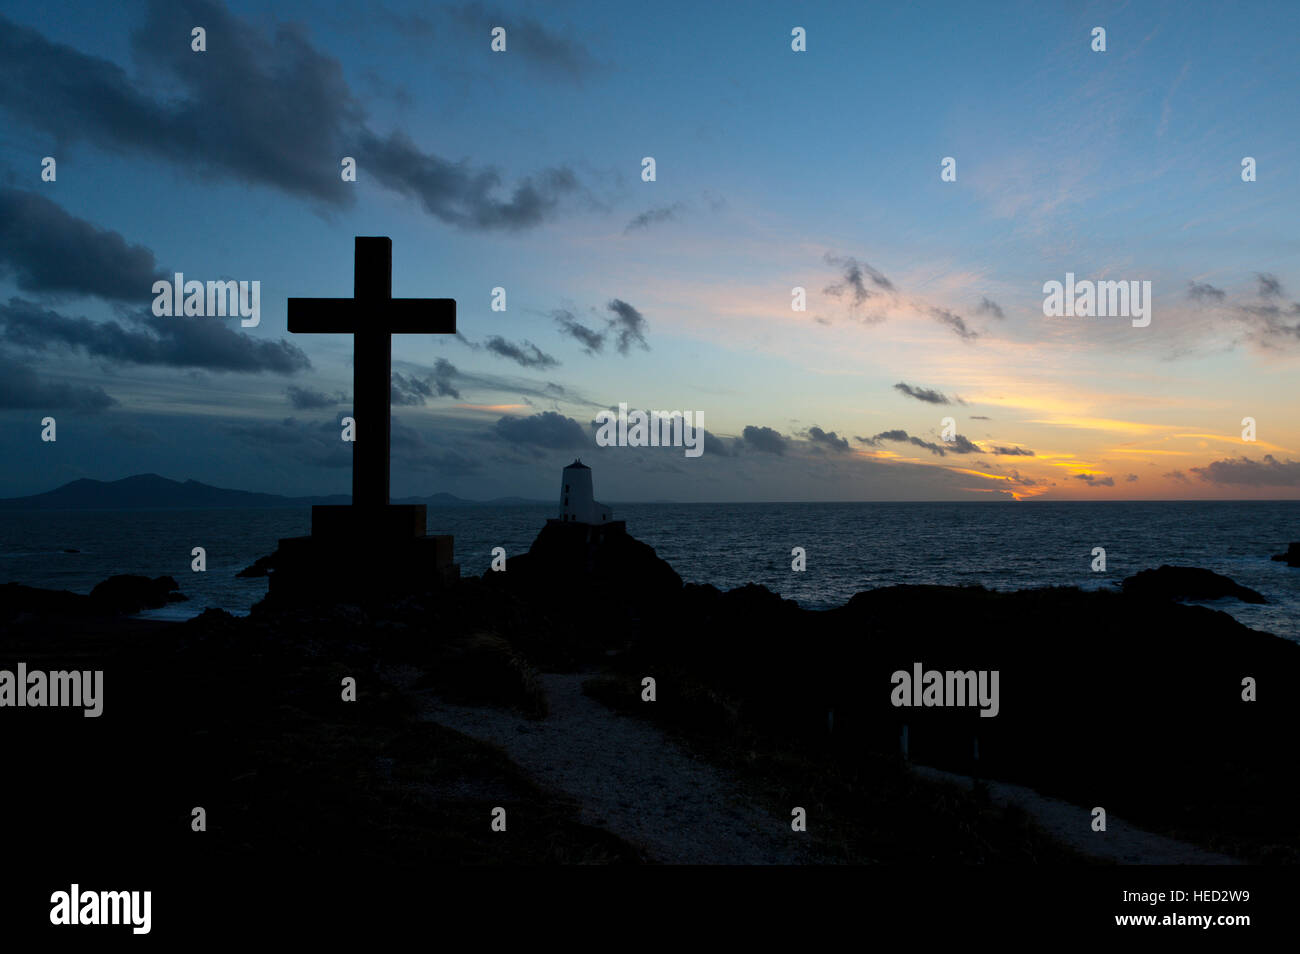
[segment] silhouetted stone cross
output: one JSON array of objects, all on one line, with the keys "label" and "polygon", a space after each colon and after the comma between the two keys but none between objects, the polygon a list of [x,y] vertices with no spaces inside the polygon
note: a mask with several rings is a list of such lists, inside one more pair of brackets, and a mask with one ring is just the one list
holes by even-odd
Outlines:
[{"label": "silhouetted stone cross", "polygon": [[381,507],[389,504],[391,368],[391,334],[451,334],[456,332],[456,300],[391,298],[392,242],[388,237],[355,237],[354,298],[289,298],[287,307],[288,329],[290,333],[351,333],[354,337],[354,416],[357,426],[353,455],[353,507]]}]

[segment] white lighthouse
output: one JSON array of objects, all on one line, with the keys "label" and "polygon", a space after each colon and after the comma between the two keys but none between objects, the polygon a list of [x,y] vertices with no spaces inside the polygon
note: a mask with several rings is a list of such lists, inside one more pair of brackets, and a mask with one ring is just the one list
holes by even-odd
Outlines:
[{"label": "white lighthouse", "polygon": [[593,499],[592,470],[578,459],[563,469],[560,508],[560,521],[566,523],[579,523],[593,525],[599,525],[611,522],[612,512],[609,507]]}]

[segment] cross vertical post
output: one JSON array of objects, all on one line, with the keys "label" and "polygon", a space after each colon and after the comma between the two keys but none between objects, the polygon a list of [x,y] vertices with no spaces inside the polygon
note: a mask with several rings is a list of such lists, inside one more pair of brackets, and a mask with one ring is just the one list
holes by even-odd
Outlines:
[{"label": "cross vertical post", "polygon": [[357,422],[357,440],[353,449],[353,505],[357,507],[380,507],[389,504],[390,458],[391,336],[385,319],[391,297],[392,243],[389,237],[357,237],[355,241],[354,294],[358,310],[354,342],[354,411]]}]

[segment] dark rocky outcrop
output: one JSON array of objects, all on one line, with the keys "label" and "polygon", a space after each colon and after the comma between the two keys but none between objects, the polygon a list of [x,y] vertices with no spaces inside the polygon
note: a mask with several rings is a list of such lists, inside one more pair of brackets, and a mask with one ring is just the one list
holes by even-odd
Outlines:
[{"label": "dark rocky outcrop", "polygon": [[[977,587],[895,586],[861,592],[837,610],[809,611],[759,585],[722,590],[686,583],[649,547],[615,524],[594,528],[556,523],[545,526],[527,553],[510,558],[507,571],[429,584],[395,599],[359,599],[366,592],[324,592],[315,604],[260,603],[246,619],[212,610],[139,647],[139,669],[117,670],[118,699],[148,698],[140,724],[159,734],[158,751],[182,751],[156,713],[185,710],[213,720],[187,781],[238,780],[228,797],[248,806],[282,785],[284,812],[250,811],[244,824],[267,824],[249,844],[268,845],[294,824],[309,789],[328,791],[354,820],[353,802],[379,777],[361,755],[344,778],[329,753],[355,729],[358,754],[374,750],[372,702],[413,707],[425,691],[469,704],[509,705],[540,715],[546,707],[532,672],[581,667],[606,674],[608,696],[771,784],[801,793],[811,785],[843,807],[843,818],[860,818],[863,792],[886,792],[874,811],[889,824],[863,828],[857,856],[906,860],[948,851],[947,841],[927,835],[944,815],[908,793],[898,753],[901,728],[908,726],[911,757],[921,764],[1023,784],[1079,805],[1099,805],[1148,829],[1257,861],[1300,862],[1293,727],[1300,723],[1300,645],[1241,625],[1224,612],[1175,600],[1262,597],[1215,573],[1186,567],[1164,567],[1129,578],[1121,592],[1055,588],[1003,593]],[[0,609],[24,601],[29,617],[8,627],[23,640],[11,655],[30,660],[42,645],[133,648],[150,621],[115,618],[133,629],[116,643],[89,641],[86,621],[31,619],[38,605],[91,611],[103,603],[86,596],[0,586]],[[919,663],[927,670],[999,672],[1000,700],[997,717],[980,717],[978,706],[894,706],[891,675]],[[465,769],[428,761],[447,742],[400,736],[386,754],[444,781]],[[356,675],[360,702],[339,706],[340,679]],[[658,701],[648,707],[639,695],[646,675],[657,679]],[[292,756],[292,773],[272,770],[307,738],[309,754]],[[441,859],[467,856],[460,842],[439,848]],[[175,685],[179,698],[153,699],[145,693]],[[969,847],[969,859],[1006,857],[998,852]],[[461,832],[467,823],[458,815],[445,830]],[[201,676],[205,702],[191,701]],[[410,842],[406,828],[387,845]],[[222,720],[248,719],[237,731]]]},{"label": "dark rocky outcrop", "polygon": [[1129,596],[1178,601],[1205,601],[1231,597],[1248,603],[1263,604],[1269,602],[1263,595],[1252,589],[1240,585],[1227,577],[1202,568],[1163,565],[1157,569],[1144,570],[1124,580],[1122,584],[1124,593]]},{"label": "dark rocky outcrop", "polygon": [[251,565],[241,570],[236,574],[236,578],[248,578],[267,577],[269,572],[276,569],[280,556],[280,552],[278,548],[270,554],[259,558]]},{"label": "dark rocky outcrop", "polygon": [[511,621],[501,623],[513,643],[538,663],[562,669],[582,664],[622,649],[638,638],[648,638],[679,605],[683,582],[674,569],[647,544],[626,533],[622,521],[595,526],[550,520],[536,537],[528,552],[508,559],[505,572],[486,571],[480,581],[480,599],[487,598],[494,620],[508,612]]},{"label": "dark rocky outcrop", "polygon": [[0,621],[8,621],[24,615],[77,617],[96,615],[97,609],[88,596],[65,590],[51,590],[32,587],[14,583],[0,584]]},{"label": "dark rocky outcrop", "polygon": [[1274,561],[1286,562],[1290,567],[1300,567],[1300,542],[1291,542],[1284,553],[1273,555],[1271,559]]},{"label": "dark rocky outcrop", "polygon": [[[633,701],[643,675],[658,678],[658,702],[635,709],[694,738],[705,731],[727,751],[768,744],[786,757],[815,752],[849,766],[865,752],[897,754],[902,725],[909,726],[912,759],[922,764],[1023,784],[1075,804],[1123,805],[1114,812],[1147,828],[1260,861],[1300,862],[1300,821],[1292,806],[1300,772],[1294,757],[1294,726],[1300,723],[1300,644],[1247,628],[1220,610],[1117,592],[1053,588],[1004,593],[976,587],[894,586],[858,593],[843,608],[810,612],[757,586],[729,591],[688,585],[663,618],[615,659]],[[892,674],[918,664],[927,670],[1000,672],[1000,712],[984,719],[974,707],[894,707]],[[1277,696],[1246,699],[1246,680],[1276,687]],[[1231,832],[1224,825],[1226,805],[1233,815]],[[980,762],[971,761],[976,737]]]},{"label": "dark rocky outcrop", "polygon": [[0,585],[0,620],[11,620],[22,616],[82,618],[104,618],[135,614],[145,609],[161,608],[169,603],[187,600],[186,596],[180,593],[177,581],[169,575],[153,578],[137,575],[115,575],[96,585],[88,596],[65,590],[50,590],[11,583]]},{"label": "dark rocky outcrop", "polygon": [[485,573],[485,579],[500,575],[513,584],[564,592],[566,599],[580,593],[591,600],[613,595],[622,603],[675,595],[682,585],[681,578],[667,562],[658,557],[654,548],[628,534],[622,521],[597,526],[548,520],[527,553],[510,559],[505,574]]},{"label": "dark rocky outcrop", "polygon": [[141,575],[115,575],[96,585],[88,598],[101,609],[110,612],[125,614],[137,613],[145,609],[161,608],[171,602],[184,601],[187,597],[180,593],[177,581],[172,576],[160,576],[152,579]]}]

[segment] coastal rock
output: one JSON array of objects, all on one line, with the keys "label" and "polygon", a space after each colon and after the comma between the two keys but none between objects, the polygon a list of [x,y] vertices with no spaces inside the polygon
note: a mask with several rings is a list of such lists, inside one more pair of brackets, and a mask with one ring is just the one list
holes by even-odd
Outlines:
[{"label": "coastal rock", "polygon": [[[662,598],[680,593],[682,580],[672,566],[658,556],[651,546],[626,533],[622,524],[593,525],[550,520],[541,530],[527,553],[508,559],[507,581],[543,585],[566,591],[579,587],[584,594],[592,594],[592,587],[609,588],[627,601]],[[490,579],[497,575],[489,570],[483,578]]]},{"label": "coastal rock", "polygon": [[87,616],[94,615],[95,608],[87,596],[66,590],[53,590],[31,587],[15,583],[0,584],[0,621],[7,621],[23,616]]},{"label": "coastal rock", "polygon": [[1274,561],[1286,562],[1289,567],[1300,567],[1300,542],[1291,542],[1286,552],[1274,555],[1270,558]]},{"label": "coastal rock", "polygon": [[1157,569],[1144,570],[1124,580],[1122,585],[1125,595],[1178,601],[1209,600],[1232,597],[1248,603],[1261,604],[1269,602],[1263,595],[1252,589],[1240,585],[1227,577],[1202,568],[1163,565]]},{"label": "coastal rock", "polygon": [[251,565],[241,570],[236,574],[236,578],[246,578],[267,577],[269,572],[277,568],[280,552],[278,548],[270,554],[259,558]]},{"label": "coastal rock", "polygon": [[114,575],[95,586],[90,593],[90,600],[106,611],[127,614],[137,613],[145,609],[160,608],[172,602],[183,601],[189,598],[180,593],[177,581],[172,576],[162,576],[151,579],[144,575]]},{"label": "coastal rock", "polygon": [[[139,794],[123,791],[113,811],[148,832],[183,795],[224,780],[223,802],[249,807],[241,819],[259,853],[299,850],[309,830],[297,811],[343,754],[351,760],[333,791],[346,799],[350,838],[393,857],[415,838],[446,837],[445,859],[465,858],[462,816],[420,812],[392,843],[374,841],[392,826],[368,827],[375,795],[377,753],[411,761],[415,781],[423,786],[430,751],[442,776],[470,773],[485,763],[461,736],[413,736],[406,720],[436,697],[456,705],[518,708],[527,716],[546,712],[545,680],[537,672],[598,668],[606,675],[603,698],[794,789],[813,778],[854,810],[867,797],[906,837],[858,833],[853,858],[1042,858],[1037,844],[992,825],[992,836],[953,849],[950,838],[983,817],[984,808],[929,796],[902,767],[900,740],[906,726],[909,758],[920,765],[1028,786],[1050,797],[1085,805],[1098,789],[1125,792],[1126,804],[1164,831],[1254,861],[1299,861],[1293,732],[1300,701],[1286,691],[1243,697],[1247,677],[1287,687],[1300,681],[1300,644],[1248,629],[1225,613],[1159,599],[1062,587],[1000,593],[975,586],[892,586],[863,591],[839,608],[809,611],[761,586],[686,585],[651,549],[616,529],[543,529],[531,552],[510,558],[508,570],[365,606],[329,604],[287,608],[261,604],[246,618],[212,610],[181,624],[115,617],[93,629],[85,619],[29,619],[9,626],[16,659],[58,636],[65,646],[142,661],[119,669],[130,720],[111,724],[122,740],[147,743],[156,799],[136,814]],[[896,702],[892,677],[921,667],[950,677],[968,671],[1002,694],[993,705],[940,693],[937,703]],[[55,760],[49,735],[22,753],[72,792],[86,761]],[[0,586],[0,612],[9,603],[98,606],[90,597]],[[339,707],[339,679],[357,674],[365,704]],[[1189,568],[1164,567],[1139,575],[1138,590],[1187,575]],[[210,721],[198,723],[157,718],[169,711],[195,712]],[[1201,599],[1237,584],[1208,573],[1217,589],[1188,592]],[[658,680],[654,706],[641,696],[646,675]],[[91,755],[122,751],[95,738]],[[231,685],[242,686],[239,706],[227,702]],[[261,768],[273,759],[288,768],[273,774]],[[491,785],[499,785],[500,767],[489,761]],[[525,724],[551,733],[556,721]],[[267,819],[265,804],[286,807]]]},{"label": "coastal rock", "polygon": [[96,585],[89,596],[65,590],[50,590],[11,583],[0,585],[0,620],[35,617],[109,618],[137,613],[144,609],[156,608],[189,598],[178,592],[178,584],[170,575],[152,579],[138,575],[116,575]]}]

